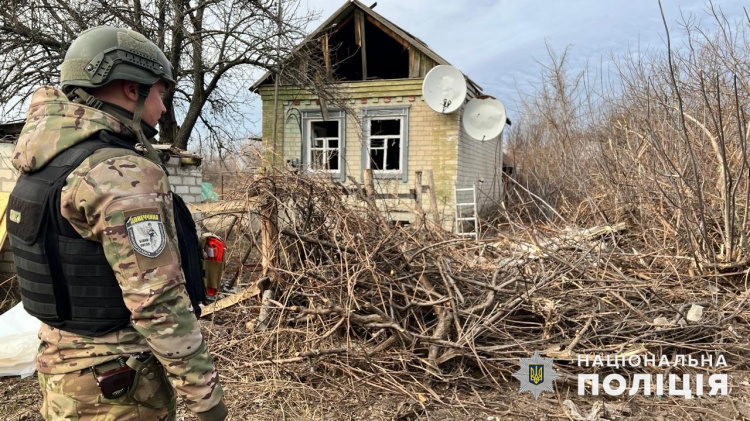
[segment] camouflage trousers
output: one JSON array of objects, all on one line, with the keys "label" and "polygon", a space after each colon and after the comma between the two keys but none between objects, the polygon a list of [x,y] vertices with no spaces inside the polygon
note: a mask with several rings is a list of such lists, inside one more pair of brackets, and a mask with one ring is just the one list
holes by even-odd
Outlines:
[{"label": "camouflage trousers", "polygon": [[117,398],[109,399],[103,397],[91,370],[65,374],[38,374],[43,400],[41,413],[46,421],[128,421],[173,421],[175,417],[175,399],[171,387],[164,376],[150,382],[144,377],[134,383],[129,392]]}]

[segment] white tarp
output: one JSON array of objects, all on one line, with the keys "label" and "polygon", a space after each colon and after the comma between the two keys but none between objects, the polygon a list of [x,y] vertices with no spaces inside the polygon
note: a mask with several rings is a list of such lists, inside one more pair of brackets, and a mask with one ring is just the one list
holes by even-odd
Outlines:
[{"label": "white tarp", "polygon": [[35,370],[35,360],[40,341],[38,337],[38,331],[42,322],[25,312],[21,302],[10,310],[0,315],[0,361],[0,376],[16,376],[27,377],[33,374]]}]

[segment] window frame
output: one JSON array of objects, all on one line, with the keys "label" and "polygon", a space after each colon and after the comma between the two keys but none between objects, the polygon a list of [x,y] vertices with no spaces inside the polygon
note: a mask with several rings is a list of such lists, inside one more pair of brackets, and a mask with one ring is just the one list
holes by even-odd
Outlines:
[{"label": "window frame", "polygon": [[[404,158],[400,151],[404,144],[403,138],[404,126],[404,118],[401,116],[379,116],[377,117],[372,117],[367,120],[368,128],[368,157],[370,157],[367,161],[368,165],[367,169],[371,169],[372,159],[369,155],[373,149],[372,141],[376,139],[383,141],[383,146],[376,149],[383,149],[383,167],[387,166],[388,158],[388,140],[398,138],[399,146],[399,162],[398,169],[385,169],[373,170],[383,175],[391,173],[396,174],[400,174]],[[382,121],[387,120],[399,121],[399,134],[395,135],[381,135],[373,136],[371,133],[373,119],[374,120]]]},{"label": "window frame", "polygon": [[[337,136],[333,137],[314,137],[314,132],[311,127],[314,123],[321,122],[325,122],[324,120],[310,119],[307,122],[308,126],[309,139],[309,144],[307,150],[307,157],[306,161],[308,165],[307,169],[312,172],[320,172],[339,173],[341,166],[341,138],[340,121],[333,119],[328,121],[336,122],[338,126],[337,132]],[[320,151],[325,155],[335,150],[338,154],[337,168],[333,169],[321,168],[313,168],[312,165],[317,163],[314,157],[314,151]],[[329,146],[331,140],[336,140],[338,144],[337,148],[332,148]],[[315,141],[322,140],[322,147],[315,147]],[[325,162],[328,162],[327,158]]]},{"label": "window frame", "polygon": [[[321,112],[318,108],[317,110],[302,110],[301,156],[302,166],[305,173],[329,174],[333,178],[337,178],[343,182],[346,180],[346,114],[341,110],[329,110],[329,116],[328,120],[324,120]],[[339,144],[338,149],[339,154],[338,159],[338,169],[326,169],[322,168],[312,169],[312,151],[318,148],[313,148],[313,139],[312,122],[335,121],[338,123],[338,140]],[[317,139],[326,139],[326,150],[328,139],[333,139],[333,137],[325,137]]]},{"label": "window frame", "polygon": [[[400,120],[400,137],[399,170],[377,170],[373,169],[373,177],[385,179],[401,179],[405,184],[408,180],[408,160],[409,138],[409,112],[410,106],[405,106],[391,107],[363,108],[361,111],[362,133],[362,148],[361,152],[363,173],[361,178],[363,179],[364,169],[371,169],[371,160],[370,156],[372,135],[371,137],[371,126],[372,120]],[[383,136],[375,136],[375,139],[382,138],[384,141],[383,149],[385,150],[383,163],[385,167],[387,160],[387,139],[393,139],[396,135],[385,135]]]}]

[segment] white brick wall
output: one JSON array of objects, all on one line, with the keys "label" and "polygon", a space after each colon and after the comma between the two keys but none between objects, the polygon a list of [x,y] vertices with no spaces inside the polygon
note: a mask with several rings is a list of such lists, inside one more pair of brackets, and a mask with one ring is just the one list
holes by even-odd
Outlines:
[{"label": "white brick wall", "polygon": [[[416,171],[433,169],[439,211],[447,222],[446,227],[452,226],[453,204],[453,187],[456,174],[456,160],[458,132],[458,113],[446,115],[430,110],[416,90],[413,101],[408,96],[393,96],[390,103],[386,103],[380,99],[375,103],[375,98],[368,98],[364,105],[359,98],[346,104],[352,108],[358,119],[348,116],[346,123],[346,174],[361,183],[361,147],[362,137],[359,121],[362,108],[409,106],[409,161],[407,166],[408,176],[406,184],[399,179],[391,179],[375,178],[375,193],[408,194],[414,187],[414,175]],[[299,122],[295,117],[286,120],[279,141],[282,146],[282,162],[288,159],[301,158],[301,136]],[[285,115],[300,115],[289,108],[295,108],[300,111],[318,111],[319,107],[312,101],[303,100],[299,105],[285,104]],[[431,205],[428,193],[423,195],[424,209],[429,212]],[[423,173],[423,184],[427,185],[427,179]]]},{"label": "white brick wall", "polygon": [[178,157],[172,157],[167,163],[167,169],[170,175],[169,180],[172,190],[178,194],[188,203],[195,203],[200,202],[201,196],[202,173],[199,166],[181,166]]}]

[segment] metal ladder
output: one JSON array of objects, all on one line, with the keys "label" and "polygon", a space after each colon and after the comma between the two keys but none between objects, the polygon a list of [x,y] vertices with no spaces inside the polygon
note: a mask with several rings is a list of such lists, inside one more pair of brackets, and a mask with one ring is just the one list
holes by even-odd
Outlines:
[{"label": "metal ladder", "polygon": [[[472,236],[476,239],[478,239],[479,233],[479,229],[477,213],[476,184],[475,184],[470,188],[461,188],[455,187],[455,197],[456,203],[455,208],[456,234],[462,236]],[[468,192],[472,192],[472,202],[459,202],[459,192]],[[473,232],[471,231],[463,231],[464,225],[463,221],[468,221],[473,222],[474,228]],[[470,211],[471,216],[464,216],[466,212],[467,206]]]}]

